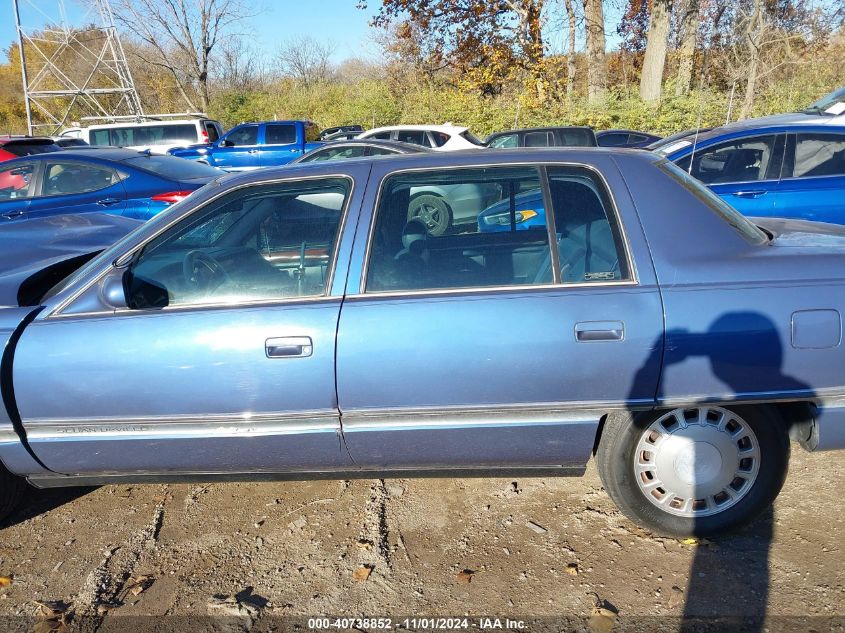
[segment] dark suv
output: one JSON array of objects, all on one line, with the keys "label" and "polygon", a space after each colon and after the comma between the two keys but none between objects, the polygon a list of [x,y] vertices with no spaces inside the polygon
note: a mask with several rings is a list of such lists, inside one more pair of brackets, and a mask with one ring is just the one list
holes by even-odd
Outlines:
[{"label": "dark suv", "polygon": [[485,145],[491,148],[544,147],[565,147],[569,146],[594,147],[598,145],[595,133],[592,128],[585,126],[563,126],[562,127],[530,128],[505,131],[492,134],[485,139]]}]

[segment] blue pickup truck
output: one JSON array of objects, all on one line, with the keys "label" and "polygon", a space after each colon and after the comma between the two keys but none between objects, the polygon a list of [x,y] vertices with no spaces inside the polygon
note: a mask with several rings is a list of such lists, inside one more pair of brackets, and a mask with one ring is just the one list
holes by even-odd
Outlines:
[{"label": "blue pickup truck", "polygon": [[243,123],[233,128],[213,143],[192,145],[169,150],[168,154],[179,157],[202,162],[227,171],[245,171],[262,167],[283,165],[322,144],[318,142],[320,131],[317,125],[310,121],[300,120],[253,122]]}]

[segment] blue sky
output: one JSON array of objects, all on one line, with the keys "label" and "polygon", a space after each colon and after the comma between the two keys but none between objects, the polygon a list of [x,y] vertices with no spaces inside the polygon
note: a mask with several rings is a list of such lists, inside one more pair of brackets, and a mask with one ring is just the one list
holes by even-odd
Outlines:
[{"label": "blue sky", "polygon": [[[378,48],[372,41],[372,35],[368,23],[375,11],[372,7],[378,7],[378,0],[372,0],[370,10],[363,11],[356,8],[356,0],[265,0],[263,4],[264,11],[243,23],[237,30],[250,38],[254,46],[271,57],[281,42],[304,35],[330,42],[335,46],[334,62],[357,56],[371,57],[378,55]],[[59,0],[19,0],[22,24],[26,27],[40,28],[46,24],[49,17],[58,22],[59,14]],[[1,0],[0,5],[0,48],[6,49],[16,39],[15,22],[10,0]],[[79,24],[85,17],[84,5],[73,0],[64,0],[69,23]],[[259,0],[256,5],[263,3]]]}]

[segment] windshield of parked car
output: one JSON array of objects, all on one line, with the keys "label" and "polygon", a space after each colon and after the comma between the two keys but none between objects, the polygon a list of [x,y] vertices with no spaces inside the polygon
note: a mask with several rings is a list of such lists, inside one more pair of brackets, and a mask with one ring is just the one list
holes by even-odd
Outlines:
[{"label": "windshield of parked car", "polygon": [[845,87],[828,94],[801,111],[803,113],[836,115],[845,113]]},{"label": "windshield of parked car", "polygon": [[170,156],[149,154],[151,155],[141,155],[123,160],[124,164],[140,169],[171,180],[188,180],[196,178],[213,177],[221,174],[220,170],[205,164]]},{"label": "windshield of parked car", "polygon": [[667,160],[663,160],[657,165],[670,176],[694,195],[741,234],[746,239],[755,244],[762,244],[769,241],[767,234],[714,193],[701,182],[673,163]]}]

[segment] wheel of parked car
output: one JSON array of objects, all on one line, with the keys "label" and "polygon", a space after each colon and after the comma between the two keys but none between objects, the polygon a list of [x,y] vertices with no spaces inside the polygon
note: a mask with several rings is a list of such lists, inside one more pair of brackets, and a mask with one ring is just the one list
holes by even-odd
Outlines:
[{"label": "wheel of parked car", "polygon": [[10,473],[0,465],[0,522],[15,510],[24,492],[28,488],[25,480]]},{"label": "wheel of parked car", "polygon": [[725,407],[701,405],[640,415],[612,414],[606,420],[597,454],[598,469],[604,486],[619,508],[631,519],[647,525],[656,532],[673,536],[708,535],[739,526],[753,519],[773,502],[785,481],[789,456],[788,437],[778,411],[772,406]]},{"label": "wheel of parked car", "polygon": [[448,229],[451,224],[451,211],[448,205],[444,199],[436,195],[428,194],[422,194],[413,198],[410,203],[408,210],[408,221],[416,218],[422,221],[430,235],[435,236],[442,235]]}]

